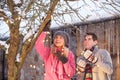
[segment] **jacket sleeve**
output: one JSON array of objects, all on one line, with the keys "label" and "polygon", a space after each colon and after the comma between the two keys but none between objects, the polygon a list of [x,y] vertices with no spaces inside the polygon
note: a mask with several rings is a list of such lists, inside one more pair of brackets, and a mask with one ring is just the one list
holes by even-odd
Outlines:
[{"label": "jacket sleeve", "polygon": [[68,57],[68,61],[64,64],[62,65],[64,65],[64,69],[68,77],[72,78],[74,75],[76,70],[75,65],[75,60],[74,55],[70,50]]},{"label": "jacket sleeve", "polygon": [[105,50],[104,51],[103,49],[99,51],[99,55],[100,54],[98,58],[98,62],[96,64],[102,71],[108,74],[112,74],[113,72],[113,67],[111,57],[109,53]]},{"label": "jacket sleeve", "polygon": [[46,32],[42,32],[38,38],[37,39],[35,43],[35,47],[37,51],[43,59],[45,62],[47,58],[48,58],[49,52],[50,49],[44,45],[45,38],[47,34]]}]

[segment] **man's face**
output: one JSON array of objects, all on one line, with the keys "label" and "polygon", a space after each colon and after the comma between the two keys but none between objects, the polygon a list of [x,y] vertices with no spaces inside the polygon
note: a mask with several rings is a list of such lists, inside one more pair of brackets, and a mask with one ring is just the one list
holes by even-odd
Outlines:
[{"label": "man's face", "polygon": [[87,35],[86,37],[85,35],[84,44],[84,48],[89,50],[89,49],[93,48],[91,47],[97,44],[97,40],[94,41],[91,35]]}]

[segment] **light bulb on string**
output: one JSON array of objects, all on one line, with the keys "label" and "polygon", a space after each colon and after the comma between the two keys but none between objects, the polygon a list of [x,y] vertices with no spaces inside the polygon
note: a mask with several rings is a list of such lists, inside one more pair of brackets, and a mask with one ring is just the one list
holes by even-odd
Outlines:
[{"label": "light bulb on string", "polygon": [[19,16],[14,20],[21,20],[21,16]]},{"label": "light bulb on string", "polygon": [[9,21],[7,19],[6,21],[7,25]]},{"label": "light bulb on string", "polygon": [[20,17],[19,15],[18,20],[21,20],[21,16]]}]

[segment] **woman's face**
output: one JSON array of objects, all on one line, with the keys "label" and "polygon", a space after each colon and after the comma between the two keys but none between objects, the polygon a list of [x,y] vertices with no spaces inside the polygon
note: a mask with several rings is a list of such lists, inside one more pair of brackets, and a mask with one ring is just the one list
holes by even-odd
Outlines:
[{"label": "woman's face", "polygon": [[54,39],[54,41],[53,42],[56,47],[61,47],[65,45],[65,43],[64,39],[61,35],[57,35]]}]

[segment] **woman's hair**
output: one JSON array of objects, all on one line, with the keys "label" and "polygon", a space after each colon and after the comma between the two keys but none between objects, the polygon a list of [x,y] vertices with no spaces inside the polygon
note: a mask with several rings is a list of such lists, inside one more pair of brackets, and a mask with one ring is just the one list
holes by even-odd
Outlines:
[{"label": "woman's hair", "polygon": [[69,47],[69,43],[70,37],[69,39],[69,34],[63,31],[56,31],[54,34],[53,39],[58,35],[62,36],[64,39],[66,48],[67,47]]}]

